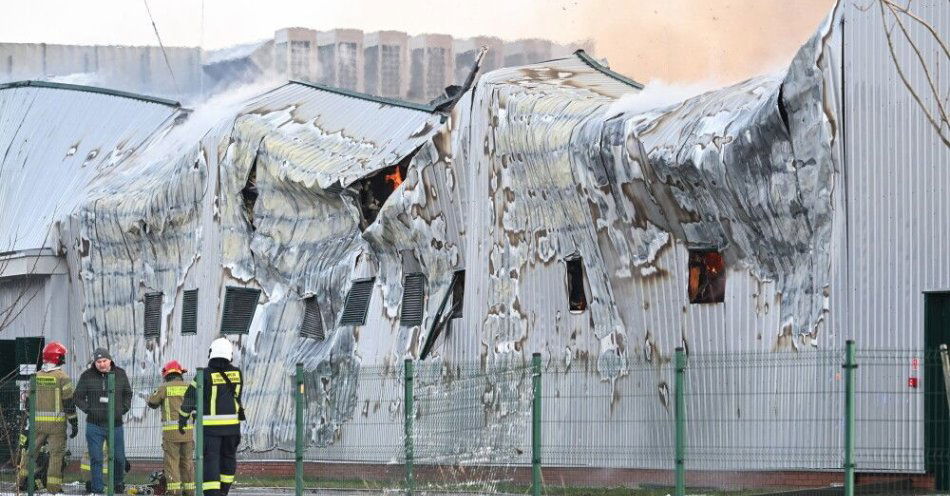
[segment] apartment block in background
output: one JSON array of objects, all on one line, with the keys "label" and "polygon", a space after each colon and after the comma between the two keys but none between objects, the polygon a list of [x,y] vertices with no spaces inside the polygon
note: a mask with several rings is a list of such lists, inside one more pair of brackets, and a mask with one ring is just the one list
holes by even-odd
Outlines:
[{"label": "apartment block in background", "polygon": [[395,31],[378,31],[366,34],[364,38],[363,59],[364,66],[363,91],[368,94],[392,98],[404,98],[408,90],[409,84],[408,36],[405,32]]},{"label": "apartment block in background", "polygon": [[552,59],[552,41],[541,39],[524,39],[505,43],[505,53],[503,62],[503,66],[517,66],[540,62]]},{"label": "apartment block in background", "polygon": [[424,34],[411,37],[409,41],[410,64],[410,82],[407,99],[417,101],[428,102],[442,95],[446,86],[453,84],[454,70],[453,40],[450,35],[438,34]]},{"label": "apartment block in background", "polygon": [[306,28],[293,27],[281,29],[275,33],[274,44],[274,64],[277,74],[288,79],[293,79],[309,81],[314,81],[317,75],[316,70],[317,62],[315,50],[317,38],[317,31]]},{"label": "apartment block in background", "polygon": [[479,36],[470,38],[453,40],[455,75],[454,80],[457,85],[463,83],[468,76],[474,63],[480,47],[484,46],[489,49],[482,61],[481,73],[485,73],[502,67],[504,52],[504,42],[500,38],[487,36]]},{"label": "apartment block in background", "polygon": [[362,30],[348,29],[336,29],[329,31],[320,31],[317,36],[317,58],[319,62],[318,77],[317,81],[323,84],[354,91],[363,91],[363,77],[364,73],[363,56],[363,48],[364,36]]}]

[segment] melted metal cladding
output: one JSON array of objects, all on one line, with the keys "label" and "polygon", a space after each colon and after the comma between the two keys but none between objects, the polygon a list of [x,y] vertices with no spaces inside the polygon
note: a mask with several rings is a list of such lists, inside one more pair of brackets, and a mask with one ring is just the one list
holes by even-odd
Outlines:
[{"label": "melted metal cladding", "polygon": [[[581,56],[487,73],[444,112],[295,83],[268,92],[191,135],[199,142],[184,147],[173,129],[153,134],[151,147],[110,177],[102,179],[60,230],[81,278],[84,323],[91,342],[109,342],[132,376],[151,377],[168,354],[197,365],[205,359],[203,348],[173,332],[178,293],[187,286],[213,281],[199,312],[207,329],[197,339],[210,341],[218,327],[224,285],[247,285],[264,292],[248,336],[237,338],[240,361],[248,379],[245,443],[255,452],[292,446],[293,408],[273,401],[298,361],[306,368],[311,442],[321,446],[338,444],[342,426],[353,418],[368,391],[358,383],[360,367],[371,365],[388,370],[377,387],[398,392],[400,361],[430,348],[437,363],[517,364],[535,351],[544,351],[553,370],[586,367],[592,387],[617,387],[633,360],[656,365],[655,375],[642,381],[652,392],[667,378],[669,356],[694,330],[676,321],[688,305],[686,248],[711,247],[723,252],[730,274],[772,280],[781,300],[779,334],[786,328],[814,332],[825,312],[830,242],[833,134],[822,104],[822,74],[815,65],[822,42],[817,35],[799,54],[784,77],[760,78],[647,113],[625,112],[623,102],[641,88]],[[376,278],[366,326],[337,325],[351,282],[366,277]],[[405,274],[424,274],[426,306],[421,325],[401,326],[399,316]],[[163,332],[158,342],[146,342],[140,331],[143,294],[164,291]],[[464,316],[456,319],[458,332],[433,334],[447,323],[436,311],[451,295],[454,272],[465,269]],[[309,296],[315,296],[327,339],[302,338],[298,331]],[[398,393],[380,415],[398,416]],[[569,311],[568,285],[578,304]],[[387,187],[369,199],[365,189]]]},{"label": "melted metal cladding", "polygon": [[781,329],[772,329],[776,336],[806,334],[813,343],[828,311],[827,302],[831,273],[832,197],[835,170],[833,116],[826,115],[823,74],[816,63],[822,49],[821,32],[802,47],[783,77],[762,77],[693,98],[672,107],[639,115],[620,115],[633,129],[627,144],[628,149],[645,150],[648,159],[637,164],[641,177],[619,186],[640,192],[636,201],[660,207],[645,214],[675,238],[690,246],[719,248],[735,266],[745,267],[756,279],[774,281],[777,293],[781,293]]}]

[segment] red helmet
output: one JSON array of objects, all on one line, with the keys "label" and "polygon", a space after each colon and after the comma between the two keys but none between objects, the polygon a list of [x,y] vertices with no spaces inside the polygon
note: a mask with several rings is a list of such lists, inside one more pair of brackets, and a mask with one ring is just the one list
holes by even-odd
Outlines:
[{"label": "red helmet", "polygon": [[161,372],[163,378],[169,374],[174,373],[183,374],[188,371],[176,360],[171,360],[164,365]]},{"label": "red helmet", "polygon": [[52,341],[44,346],[42,353],[42,361],[48,363],[52,363],[59,366],[65,362],[65,358],[68,352],[67,348],[62,344],[56,341]]}]

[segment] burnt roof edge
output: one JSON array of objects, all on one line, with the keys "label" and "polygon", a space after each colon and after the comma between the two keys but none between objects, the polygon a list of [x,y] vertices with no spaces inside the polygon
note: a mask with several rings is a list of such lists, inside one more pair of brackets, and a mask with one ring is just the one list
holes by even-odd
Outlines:
[{"label": "burnt roof edge", "polygon": [[0,83],[0,90],[27,87],[31,87],[57,89],[93,93],[131,99],[168,106],[175,108],[182,108],[180,102],[174,100],[100,87],[43,81],[31,80],[25,80],[16,82],[4,83]]},{"label": "burnt roof edge", "polygon": [[644,85],[613,70],[599,62],[589,55],[582,49],[578,49],[573,53],[587,65],[607,76],[637,89],[643,89]]}]

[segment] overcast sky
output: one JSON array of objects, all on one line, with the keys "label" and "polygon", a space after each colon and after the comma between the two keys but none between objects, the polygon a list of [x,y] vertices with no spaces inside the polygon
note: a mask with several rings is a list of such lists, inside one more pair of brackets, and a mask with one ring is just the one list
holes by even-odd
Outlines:
[{"label": "overcast sky", "polygon": [[[832,7],[835,0],[461,0],[449,1],[417,0],[147,0],[164,43],[171,46],[200,46],[211,49],[272,37],[277,28],[299,25],[316,29],[355,28],[370,31],[389,29],[418,33],[447,33],[459,38],[482,34],[509,39],[536,37],[564,42],[590,38],[596,42],[596,55],[607,58],[613,68],[640,81],[660,79],[670,82],[733,82],[785,65],[797,49],[816,29]],[[71,44],[152,45],[157,43],[143,0],[0,0],[0,42]]]}]

